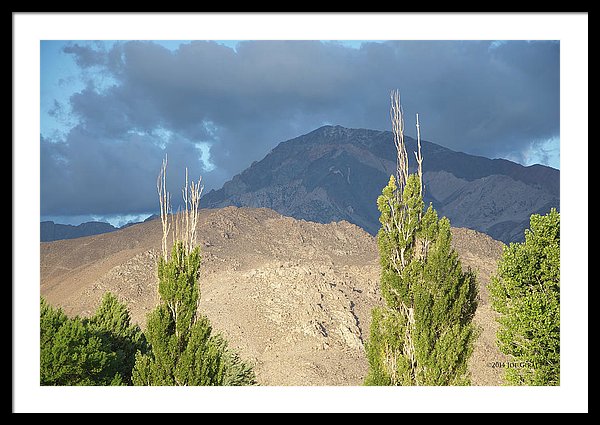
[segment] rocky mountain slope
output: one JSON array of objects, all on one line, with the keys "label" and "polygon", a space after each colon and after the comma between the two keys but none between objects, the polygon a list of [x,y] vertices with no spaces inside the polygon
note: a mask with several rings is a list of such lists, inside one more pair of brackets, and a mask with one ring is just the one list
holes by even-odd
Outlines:
[{"label": "rocky mountain slope", "polygon": [[[287,217],[268,209],[226,207],[222,209],[201,209],[198,231],[203,257],[200,282],[201,290],[200,310],[243,356],[254,364],[259,383],[263,385],[361,385],[367,370],[364,343],[369,334],[371,308],[382,303],[379,291],[379,260],[375,238],[357,226],[344,221],[322,224]],[[75,239],[40,243],[40,292],[51,304],[63,307],[67,314],[89,315],[94,311],[105,291],[111,291],[127,304],[135,321],[144,327],[146,315],[158,302],[156,266],[161,240],[160,220],[153,220],[105,234]],[[476,269],[480,285],[480,301],[475,320],[482,329],[470,365],[473,385],[500,385],[502,370],[489,367],[490,362],[504,360],[494,344],[496,325],[485,288],[502,250],[502,243],[473,230],[453,228],[453,243],[465,265]]]},{"label": "rocky mountain slope", "polygon": [[[376,200],[391,174],[395,173],[395,150],[391,132],[362,129],[350,129],[338,126],[324,126],[310,133],[279,144],[262,160],[254,164],[218,189],[203,195],[202,207],[218,208],[230,205],[271,208],[285,215],[323,223],[345,220],[358,225],[374,235],[379,227]],[[454,151],[424,140],[422,145],[425,193],[425,203],[432,202],[439,214],[447,216],[453,225],[478,230],[506,243],[523,240],[523,232],[529,225],[529,218],[532,213],[546,214],[552,207],[559,209],[560,174],[558,170],[540,165],[525,167],[507,160],[485,158]],[[416,141],[406,136],[410,167],[415,167],[413,153],[416,149]]]}]

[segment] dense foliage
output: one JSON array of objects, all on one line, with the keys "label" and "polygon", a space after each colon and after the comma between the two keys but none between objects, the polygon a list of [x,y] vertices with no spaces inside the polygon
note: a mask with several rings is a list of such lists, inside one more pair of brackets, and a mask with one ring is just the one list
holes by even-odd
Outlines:
[{"label": "dense foliage", "polygon": [[374,309],[372,317],[371,332],[366,348],[370,367],[365,381],[366,385],[468,385],[467,361],[473,349],[475,329],[471,322],[476,308],[476,283],[474,274],[469,270],[463,271],[457,254],[451,246],[450,222],[445,218],[439,219],[436,212],[431,206],[424,212],[419,175],[413,174],[407,177],[405,188],[400,194],[393,175],[377,201],[380,212],[381,227],[377,236],[380,255],[381,273],[380,284],[385,306]]},{"label": "dense foliage", "polygon": [[511,357],[510,366],[506,368],[506,380],[511,385],[560,385],[560,214],[553,208],[547,215],[532,215],[530,219],[530,228],[525,231],[525,241],[521,243],[512,243],[504,249],[497,273],[492,279],[490,290],[493,308],[501,314],[499,321],[501,326],[497,335],[500,350]]},{"label": "dense foliage", "polygon": [[113,295],[107,292],[94,315],[89,318],[68,318],[61,309],[52,307],[42,298],[40,306],[40,385],[126,385],[131,383],[131,373],[135,360],[136,351],[144,352],[146,348],[145,339],[139,327],[130,324],[130,316],[125,306]]},{"label": "dense foliage", "polygon": [[197,305],[201,294],[197,284],[201,259],[198,246],[188,252],[183,243],[178,241],[173,246],[170,259],[160,258],[158,266],[160,305],[149,314],[145,334],[151,348],[148,353],[138,353],[133,373],[133,384],[138,385],[252,385],[256,383],[252,369],[230,350],[222,336],[213,334],[209,320],[205,317],[197,314]]}]

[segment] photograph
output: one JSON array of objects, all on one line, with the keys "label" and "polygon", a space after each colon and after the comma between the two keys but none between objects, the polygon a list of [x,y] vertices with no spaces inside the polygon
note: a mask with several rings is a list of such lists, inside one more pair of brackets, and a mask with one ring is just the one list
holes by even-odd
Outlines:
[{"label": "photograph", "polygon": [[[561,195],[570,196],[564,173],[569,155],[565,148],[564,69],[569,44],[557,38],[405,37],[358,31],[355,37],[286,33],[240,37],[244,31],[216,31],[214,37],[173,38],[147,31],[137,37],[70,37],[54,36],[38,39],[39,111],[29,111],[29,121],[39,119],[39,139],[24,143],[40,154],[27,162],[38,190],[28,193],[36,222],[28,224],[39,245],[39,269],[30,259],[27,265],[40,280],[28,283],[29,327],[38,330],[28,358],[39,363],[30,375],[39,394],[95,394],[102,387],[127,387],[110,394],[132,397],[201,388],[201,394],[257,395],[284,394],[336,394],[328,407],[290,405],[291,411],[345,411],[337,398],[352,390],[350,411],[377,409],[384,399],[428,394],[418,407],[399,402],[381,410],[405,411],[454,410],[450,405],[430,407],[432,399],[445,387],[452,387],[457,397],[481,394],[531,398],[532,406],[514,404],[516,410],[540,409],[533,400],[572,384],[561,348],[568,354],[564,324],[572,320],[571,307],[561,304],[562,283],[570,266],[561,240]],[[377,391],[388,391],[379,403],[368,406]],[[230,387],[231,393],[211,393],[214,386]],[[400,24],[412,15],[388,14]],[[315,26],[322,25],[328,14],[315,14]],[[310,26],[310,13],[294,20]],[[587,77],[585,73],[585,118],[587,123]],[[587,146],[580,159],[587,162]]]}]

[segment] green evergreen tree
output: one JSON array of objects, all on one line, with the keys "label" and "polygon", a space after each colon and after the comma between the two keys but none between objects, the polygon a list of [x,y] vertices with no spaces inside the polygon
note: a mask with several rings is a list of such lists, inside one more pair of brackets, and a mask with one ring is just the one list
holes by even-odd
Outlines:
[{"label": "green evergreen tree", "polygon": [[135,385],[252,385],[256,383],[254,374],[249,366],[240,360],[238,356],[230,350],[222,336],[213,334],[209,319],[196,313],[200,292],[197,284],[201,257],[198,246],[188,253],[182,240],[174,243],[170,259],[160,258],[158,266],[159,285],[158,289],[161,299],[161,304],[149,314],[145,335],[151,347],[150,352],[146,354],[138,353],[133,373],[133,381]]},{"label": "green evergreen tree", "polygon": [[446,218],[439,219],[431,204],[424,213],[419,125],[417,116],[418,150],[416,154],[418,173],[408,174],[408,160],[403,139],[403,123],[398,95],[392,95],[392,120],[398,156],[397,179],[393,175],[377,200],[381,225],[377,238],[380,255],[381,274],[380,287],[386,305],[373,310],[370,335],[365,347],[370,368],[365,379],[365,385],[469,385],[467,362],[472,351],[476,332],[472,321],[476,308],[476,282],[474,273],[469,270],[463,271],[458,255],[451,247],[450,221]]},{"label": "green evergreen tree", "polygon": [[116,296],[109,292],[104,295],[101,303],[95,313],[89,320],[89,325],[94,332],[101,337],[109,352],[114,353],[116,357],[112,364],[115,368],[114,372],[119,373],[125,385],[131,385],[131,375],[135,362],[135,356],[138,351],[143,352],[147,352],[147,344],[146,339],[139,326],[131,324],[131,317],[125,305],[119,302]]},{"label": "green evergreen tree", "polygon": [[[255,375],[251,367],[240,359],[237,353],[229,349],[225,340],[220,334],[213,334],[211,325],[208,318],[198,314],[198,305],[200,298],[199,279],[201,259],[200,250],[196,243],[196,231],[200,196],[202,188],[200,182],[188,184],[186,168],[186,180],[183,192],[185,208],[176,218],[172,216],[169,221],[169,194],[166,190],[166,171],[167,161],[165,157],[157,182],[163,231],[162,246],[162,254],[158,263],[158,291],[161,301],[157,308],[148,315],[145,334],[151,350],[147,353],[138,352],[132,376],[134,385],[256,385]],[[166,247],[170,229],[174,225],[173,245],[169,259]]]},{"label": "green evergreen tree", "polygon": [[145,350],[145,341],[139,327],[129,325],[130,319],[126,308],[112,294],[106,293],[95,315],[88,319],[78,317],[68,318],[60,308],[53,308],[42,297],[40,308],[40,385],[126,385],[131,383],[130,379],[135,353]]},{"label": "green evergreen tree", "polygon": [[396,184],[393,175],[378,201],[382,226],[377,236],[381,263],[381,291],[386,305],[373,310],[370,339],[365,344],[370,367],[365,381],[367,385],[468,385],[467,362],[473,348],[473,342],[476,335],[472,320],[476,307],[476,288],[475,275],[469,270],[463,271],[456,251],[451,248],[450,221],[446,218],[439,219],[431,205],[422,216],[422,199],[418,188],[420,184],[417,174],[409,175],[402,198],[403,202],[398,201]]},{"label": "green evergreen tree", "polygon": [[505,377],[507,382],[512,385],[560,385],[560,214],[553,208],[547,215],[534,214],[530,218],[530,228],[525,231],[525,241],[521,243],[512,243],[504,248],[496,275],[491,278],[490,291],[493,308],[500,313],[499,322],[501,326],[497,333],[499,349],[510,357]]}]

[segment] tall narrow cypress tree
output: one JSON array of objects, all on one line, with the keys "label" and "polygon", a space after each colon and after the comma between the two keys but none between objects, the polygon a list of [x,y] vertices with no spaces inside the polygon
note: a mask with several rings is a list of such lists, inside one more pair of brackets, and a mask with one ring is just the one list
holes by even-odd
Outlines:
[{"label": "tall narrow cypress tree", "polygon": [[473,348],[475,328],[472,322],[476,307],[476,276],[469,270],[463,271],[457,254],[451,246],[450,222],[446,217],[440,219],[431,205],[424,212],[419,120],[417,115],[418,150],[415,154],[418,166],[418,173],[408,174],[408,161],[403,136],[404,122],[397,92],[392,94],[392,121],[398,157],[396,179],[393,175],[377,200],[381,225],[377,238],[380,255],[381,273],[380,287],[386,305],[373,309],[370,337],[366,345],[369,369],[365,385],[464,385],[469,383],[467,362]]},{"label": "tall narrow cypress tree", "polygon": [[[161,219],[163,226],[162,254],[158,263],[158,291],[161,301],[157,308],[148,315],[145,335],[151,349],[145,354],[138,352],[132,375],[133,385],[252,385],[256,383],[254,373],[249,365],[240,360],[239,356],[228,348],[227,343],[220,334],[214,334],[209,319],[197,313],[200,291],[198,283],[201,260],[200,249],[195,243],[197,220],[201,186],[192,183],[188,192],[187,175],[184,191],[185,211],[179,214],[179,221],[168,222],[168,194],[165,190],[166,159],[158,179],[158,187],[161,206]],[[175,235],[170,257],[165,250],[170,224],[174,224]],[[187,206],[191,200],[191,211]]]},{"label": "tall narrow cypress tree", "polygon": [[145,335],[151,347],[151,352],[145,355],[138,354],[133,372],[133,382],[137,385],[222,385],[224,380],[225,355],[223,339],[213,335],[209,321],[205,317],[197,316],[196,311],[199,292],[197,285],[200,261],[200,255],[198,246],[189,253],[186,253],[182,242],[175,242],[170,259],[161,258],[158,265],[159,285],[158,289],[162,302],[148,317]]}]

